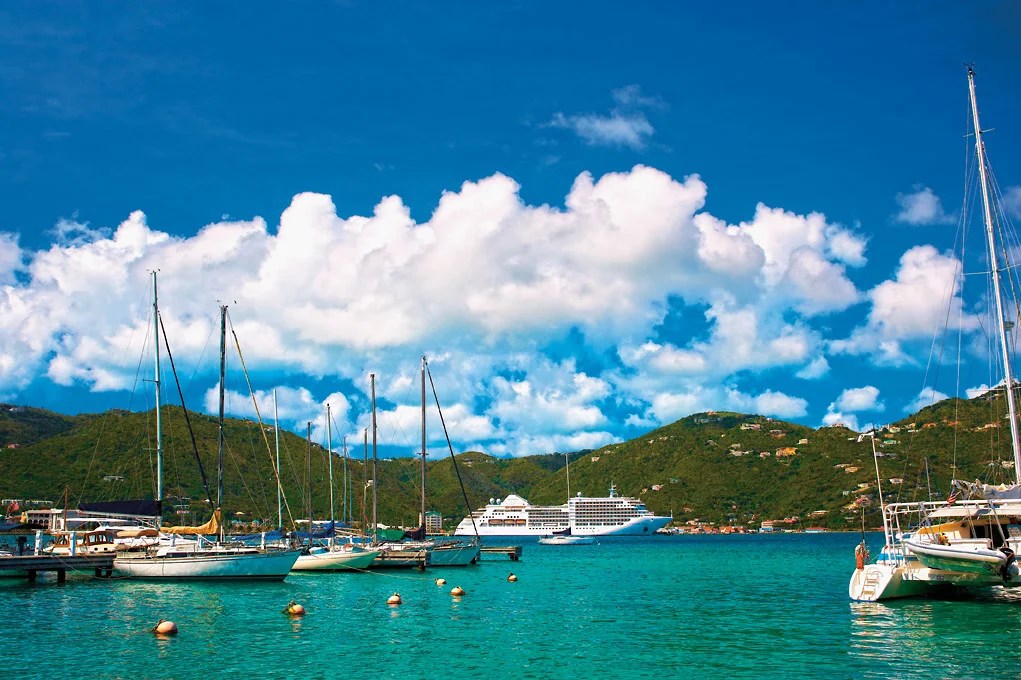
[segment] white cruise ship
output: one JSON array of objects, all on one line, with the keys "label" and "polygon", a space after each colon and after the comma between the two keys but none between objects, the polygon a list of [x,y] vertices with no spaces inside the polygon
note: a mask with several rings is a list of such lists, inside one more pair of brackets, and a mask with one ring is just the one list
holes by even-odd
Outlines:
[{"label": "white cruise ship", "polygon": [[671,517],[657,516],[650,512],[640,499],[616,496],[616,487],[612,486],[608,497],[586,497],[579,495],[569,499],[566,504],[555,506],[530,505],[523,497],[512,494],[503,499],[492,499],[488,505],[462,520],[454,531],[455,535],[475,535],[476,528],[480,536],[539,536],[569,529],[572,535],[600,536],[621,535],[645,535],[654,533],[671,521]]}]

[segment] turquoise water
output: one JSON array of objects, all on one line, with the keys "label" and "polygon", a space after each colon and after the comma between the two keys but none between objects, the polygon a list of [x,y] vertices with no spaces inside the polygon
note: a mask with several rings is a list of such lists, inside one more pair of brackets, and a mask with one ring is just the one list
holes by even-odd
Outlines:
[{"label": "turquoise water", "polygon": [[[188,678],[547,678],[790,677],[863,678],[1017,678],[1021,673],[1021,593],[950,600],[920,599],[868,605],[849,602],[847,592],[857,534],[786,534],[771,536],[688,536],[605,540],[594,546],[543,546],[528,541],[520,563],[492,555],[478,567],[391,572],[290,575],[282,584],[174,584],[70,577],[63,586],[44,579],[34,585],[7,579],[0,581],[5,625],[0,641],[0,665],[7,677]],[[161,618],[176,621],[180,634],[161,640],[148,631]],[[291,619],[280,612],[292,598],[309,610],[303,619]],[[397,590],[404,604],[391,608],[385,600]],[[468,592],[458,600],[448,593],[457,584]],[[871,537],[873,555],[878,552],[880,535]]]}]

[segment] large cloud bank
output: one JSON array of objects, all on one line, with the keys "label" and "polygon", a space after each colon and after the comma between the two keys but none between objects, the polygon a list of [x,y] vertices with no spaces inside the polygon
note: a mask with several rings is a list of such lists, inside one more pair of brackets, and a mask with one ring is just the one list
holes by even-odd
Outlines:
[{"label": "large cloud bank", "polygon": [[[428,222],[415,223],[399,196],[384,197],[369,216],[342,216],[328,195],[306,193],[295,196],[273,230],[262,218],[209,224],[190,237],[177,237],[155,228],[137,211],[108,233],[64,223],[51,249],[24,253],[15,235],[0,234],[0,394],[10,397],[41,376],[60,385],[79,384],[95,390],[132,390],[138,368],[138,349],[149,335],[149,271],[159,269],[161,310],[179,367],[214,366],[217,304],[226,302],[249,364],[274,383],[258,385],[263,408],[277,382],[291,421],[318,420],[321,404],[332,399],[339,429],[361,430],[368,372],[377,373],[379,395],[393,404],[415,404],[418,357],[427,354],[445,389],[447,424],[460,446],[513,455],[599,446],[614,440],[620,422],[649,427],[706,408],[733,408],[783,417],[804,417],[808,404],[801,396],[769,390],[750,394],[735,387],[734,375],[780,368],[810,380],[825,374],[832,341],[840,352],[898,355],[899,341],[918,334],[931,318],[927,308],[904,313],[911,299],[930,300],[939,293],[936,276],[957,263],[929,248],[906,253],[896,278],[863,294],[847,274],[866,263],[864,238],[816,213],[801,215],[759,204],[748,221],[731,225],[704,211],[707,187],[697,175],[678,180],[652,168],[638,165],[628,172],[578,176],[561,207],[525,205],[512,178],[497,174],[444,194]],[[861,302],[872,303],[872,316],[852,339],[826,338],[817,320]],[[679,303],[701,310],[704,332],[685,337],[664,337],[657,329]],[[582,369],[570,353],[554,351],[570,337],[582,338],[588,356],[605,358],[601,366]],[[353,387],[348,394],[312,395],[301,381],[326,377]],[[414,433],[417,409],[399,406],[381,415],[398,430]],[[198,377],[214,388],[212,371]]]}]

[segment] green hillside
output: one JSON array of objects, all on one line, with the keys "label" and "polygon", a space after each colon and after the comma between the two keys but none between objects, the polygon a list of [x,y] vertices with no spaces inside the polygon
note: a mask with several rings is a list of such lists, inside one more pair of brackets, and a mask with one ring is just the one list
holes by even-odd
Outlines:
[{"label": "green hillside", "polygon": [[[846,508],[862,495],[871,501],[868,522],[878,524],[876,478],[871,441],[841,426],[816,429],[759,416],[720,412],[696,414],[629,441],[570,455],[570,492],[604,496],[613,484],[620,495],[641,497],[656,514],[673,514],[678,524],[689,520],[757,526],[764,519],[799,518],[798,524],[852,529],[860,524],[860,513]],[[66,487],[71,503],[155,496],[154,412],[119,411],[67,417],[34,408],[0,406],[0,433],[14,448],[0,449],[0,497],[60,501]],[[875,435],[885,500],[921,500],[947,491],[951,476],[997,482],[1014,479],[1003,400],[993,393],[969,401],[949,399],[891,425]],[[458,454],[458,467],[469,501],[467,506],[450,457],[428,462],[427,509],[440,511],[451,525],[469,509],[514,492],[540,504],[563,502],[568,491],[563,453],[500,459],[476,452]],[[272,465],[273,428],[242,420],[226,421],[224,512],[243,520],[275,518],[277,497]],[[210,512],[181,408],[163,407],[165,491],[168,520],[203,520]],[[420,472],[416,458],[378,460],[378,518],[382,523],[412,525],[418,521]],[[292,518],[308,515],[307,468],[308,442],[292,433],[281,432],[281,477]],[[213,417],[191,414],[192,427],[213,498],[216,493],[217,424]],[[329,517],[329,469],[325,449],[312,444],[312,513],[318,518]],[[353,519],[371,516],[372,487],[361,459],[346,463]],[[333,470],[337,516],[343,512],[345,461],[335,456]]]}]

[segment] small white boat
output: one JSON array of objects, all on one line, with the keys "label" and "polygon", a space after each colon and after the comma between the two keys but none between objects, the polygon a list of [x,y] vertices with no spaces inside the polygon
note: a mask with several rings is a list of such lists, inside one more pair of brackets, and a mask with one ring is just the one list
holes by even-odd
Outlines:
[{"label": "small white boat", "polygon": [[551,535],[543,536],[539,538],[538,543],[546,545],[586,545],[596,543],[595,538],[591,536],[579,536],[568,534],[553,534]]},{"label": "small white boat", "polygon": [[[1006,576],[1005,568],[1012,553],[1005,549],[991,549],[988,539],[970,540],[966,539],[947,542],[928,540],[928,536],[905,539],[904,544],[907,550],[916,557],[923,566],[933,569],[1001,576]],[[1015,560],[1010,560],[1011,565]]]},{"label": "small white boat", "polygon": [[326,571],[357,570],[368,569],[381,551],[368,549],[349,543],[345,544],[333,546],[332,550],[329,546],[316,546],[302,552],[293,566],[291,571]]}]

